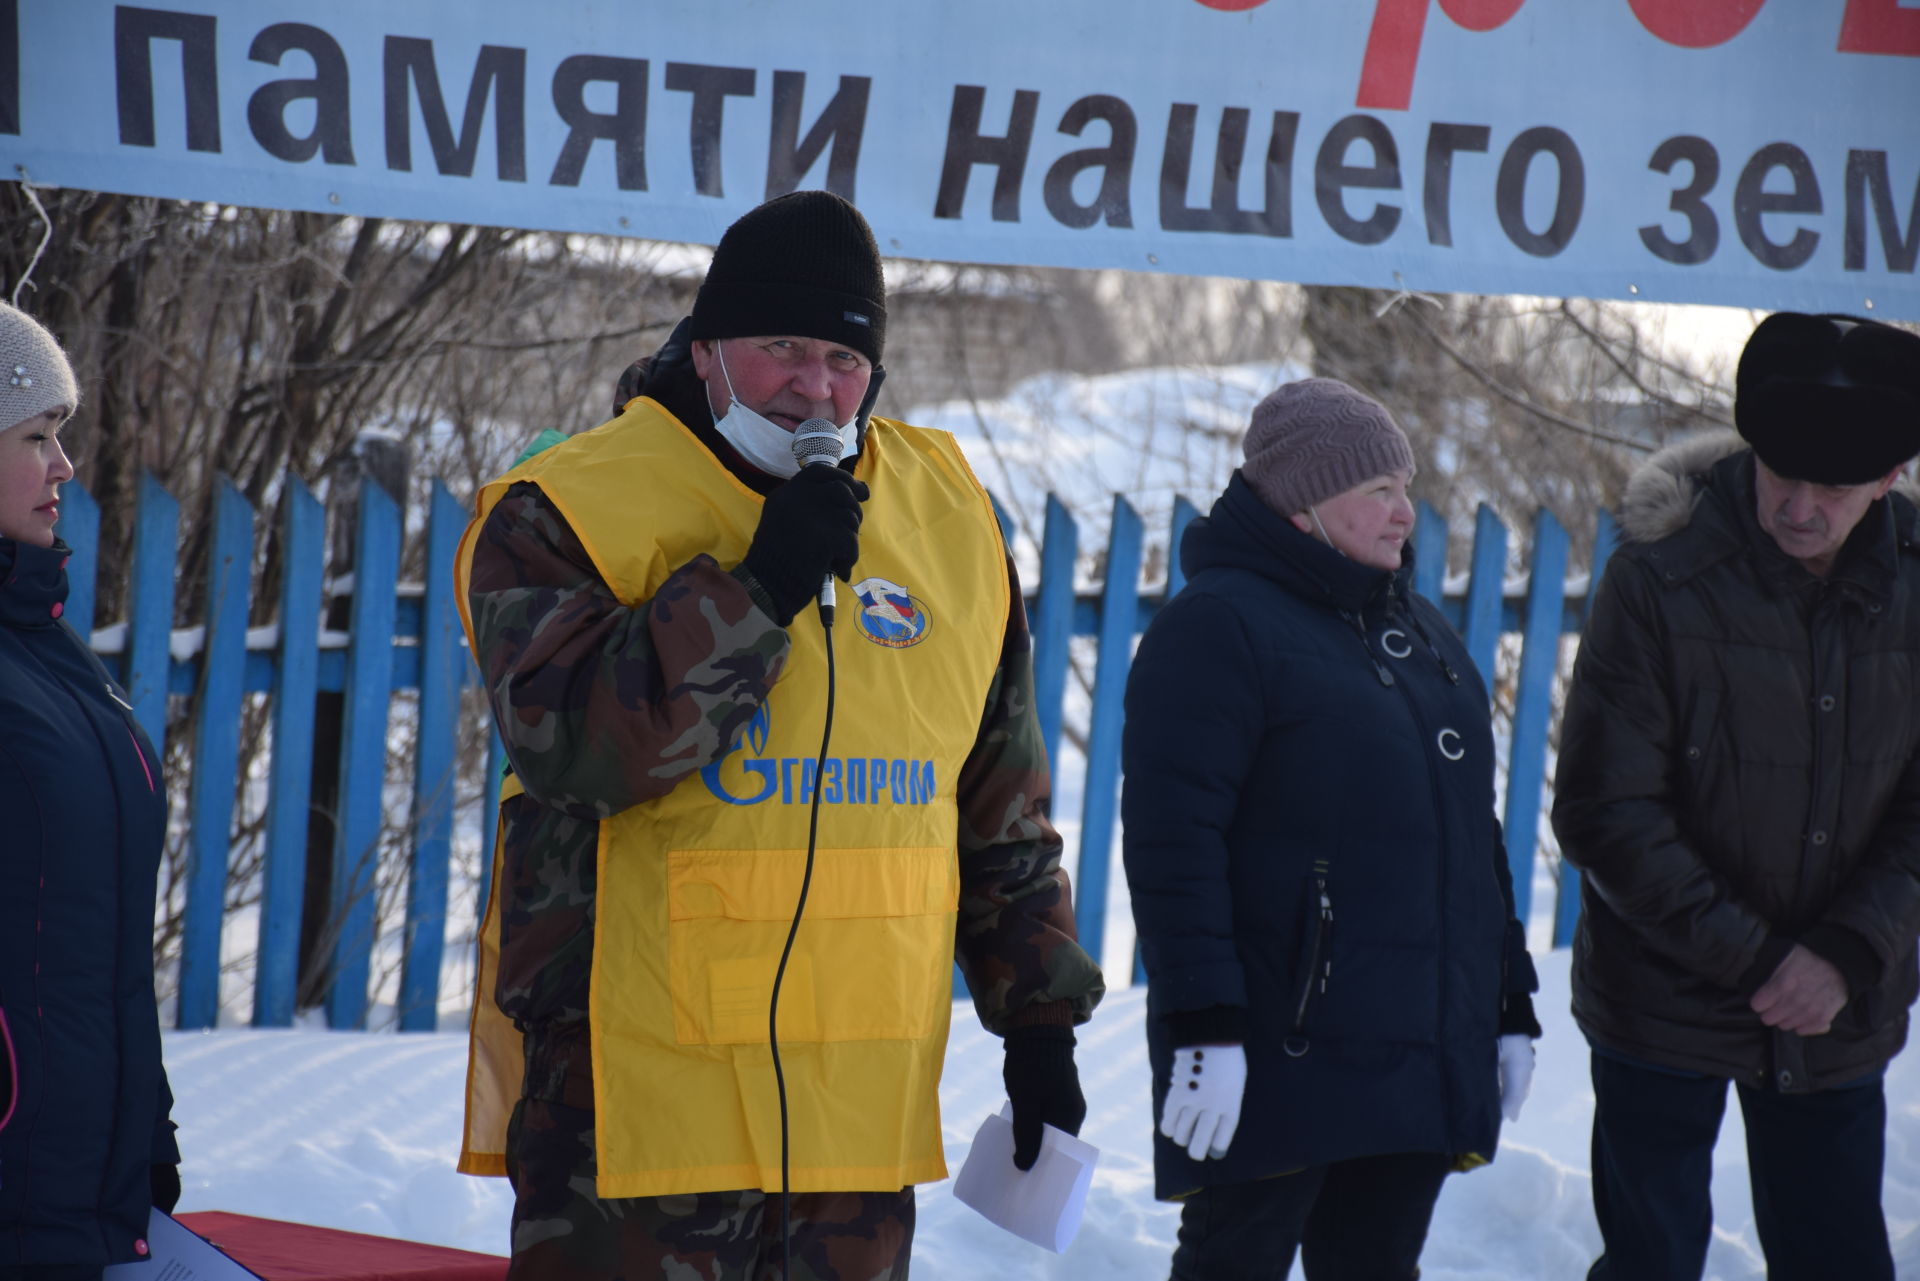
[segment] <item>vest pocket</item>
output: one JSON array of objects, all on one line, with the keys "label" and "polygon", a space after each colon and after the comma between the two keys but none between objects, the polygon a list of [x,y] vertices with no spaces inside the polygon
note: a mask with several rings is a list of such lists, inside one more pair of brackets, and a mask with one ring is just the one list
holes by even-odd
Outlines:
[{"label": "vest pocket", "polygon": [[[954,852],[949,848],[818,849],[808,900],[781,989],[779,1032],[783,1043],[920,1038],[930,1032],[950,981],[958,886]],[[697,850],[668,854],[669,972],[677,1041],[683,1045],[765,1043],[772,985],[801,885],[806,851]]]}]

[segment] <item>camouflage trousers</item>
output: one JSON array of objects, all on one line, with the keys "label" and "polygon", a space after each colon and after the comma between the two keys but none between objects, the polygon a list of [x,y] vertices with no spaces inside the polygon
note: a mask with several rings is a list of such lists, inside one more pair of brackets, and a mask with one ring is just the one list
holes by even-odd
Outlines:
[{"label": "camouflage trousers", "polygon": [[[595,1196],[594,1110],[553,1099],[522,1098],[512,1113],[507,1136],[507,1169],[516,1194],[512,1223],[510,1281],[782,1281],[782,1196],[753,1189],[664,1196],[602,1199]],[[913,1188],[882,1192],[800,1193],[791,1197],[791,1281],[906,1281],[915,1217]]]}]

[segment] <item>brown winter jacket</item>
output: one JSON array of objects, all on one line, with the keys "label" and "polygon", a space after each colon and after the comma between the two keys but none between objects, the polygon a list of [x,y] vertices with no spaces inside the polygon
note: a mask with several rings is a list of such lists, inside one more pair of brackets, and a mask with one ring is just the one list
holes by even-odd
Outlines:
[{"label": "brown winter jacket", "polygon": [[[1585,874],[1573,965],[1573,1014],[1595,1045],[1647,1062],[1794,1092],[1846,1084],[1878,1071],[1904,1044],[1915,983],[1920,907],[1920,509],[1898,492],[1870,507],[1824,582],[1781,553],[1754,516],[1752,455],[1732,433],[1682,444],[1648,461],[1631,481],[1622,515],[1623,544],[1606,569],[1578,655],[1562,733],[1553,820],[1565,856]],[[1795,941],[1833,962],[1848,979],[1851,999],[1826,1034],[1806,1038],[1766,1028],[1747,1002]]]}]

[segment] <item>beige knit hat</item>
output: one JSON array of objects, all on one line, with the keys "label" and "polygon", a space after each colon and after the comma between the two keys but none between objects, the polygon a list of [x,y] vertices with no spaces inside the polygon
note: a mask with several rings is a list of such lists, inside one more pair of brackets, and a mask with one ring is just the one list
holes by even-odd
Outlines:
[{"label": "beige knit hat", "polygon": [[57,407],[70,414],[78,407],[79,393],[74,372],[58,341],[41,323],[15,307],[0,301],[0,431]]},{"label": "beige knit hat", "polygon": [[1245,459],[1241,473],[1266,505],[1281,516],[1291,516],[1375,477],[1414,467],[1413,455],[1405,434],[1381,404],[1337,379],[1310,378],[1281,386],[1256,405],[1243,444]]}]

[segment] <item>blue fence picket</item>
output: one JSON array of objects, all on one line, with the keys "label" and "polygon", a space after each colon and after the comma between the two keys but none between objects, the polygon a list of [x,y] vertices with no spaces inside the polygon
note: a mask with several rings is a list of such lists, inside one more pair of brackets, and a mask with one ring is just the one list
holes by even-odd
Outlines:
[{"label": "blue fence picket", "polygon": [[1532,544],[1529,593],[1509,746],[1504,830],[1518,918],[1528,920],[1554,681],[1558,669],[1568,544],[1566,532],[1551,512],[1543,508],[1537,513]]},{"label": "blue fence picket", "polygon": [[1049,763],[1057,762],[1073,631],[1075,562],[1077,558],[1078,528],[1071,514],[1055,495],[1048,494],[1041,552],[1041,576],[1031,623],[1034,647],[1035,699]]},{"label": "blue fence picket", "polygon": [[461,651],[457,645],[454,600],[444,585],[452,582],[455,552],[466,523],[466,512],[436,479],[431,491],[420,653],[420,683],[413,806],[414,827],[398,1010],[401,1031],[435,1030],[444,944],[455,776],[455,721],[457,717]]},{"label": "blue fence picket", "polygon": [[216,480],[207,579],[207,626],[195,705],[189,800],[190,825],[176,1027],[184,1030],[211,1028],[218,1023],[220,952],[238,763],[253,547],[253,509],[224,475]]},{"label": "blue fence picket", "polygon": [[271,746],[272,750],[253,1018],[256,1027],[287,1027],[292,1025],[296,995],[307,842],[313,744],[311,732],[317,686],[324,527],[323,509],[304,484],[290,476],[283,501],[278,660],[272,692]]},{"label": "blue fence picket", "polygon": [[68,592],[62,617],[83,639],[90,639],[94,622],[100,509],[95,499],[85,488],[74,482],[68,482],[61,492],[58,534],[72,551],[67,566]]},{"label": "blue fence picket", "polygon": [[1464,644],[1489,690],[1493,688],[1496,671],[1497,645],[1502,626],[1504,579],[1507,550],[1507,530],[1490,507],[1483,503],[1478,507],[1471,562],[1471,575],[1464,609]]},{"label": "blue fence picket", "polygon": [[[1556,905],[1552,944],[1555,948],[1572,946],[1581,910],[1581,872],[1563,858],[1559,863]],[[1603,509],[1598,515],[1587,590],[1580,619],[1583,629],[1588,619],[1604,569],[1618,543],[1619,529],[1613,514]]]},{"label": "blue fence picket", "polygon": [[385,779],[387,722],[391,693],[396,602],[393,588],[398,576],[400,524],[397,506],[377,484],[361,486],[341,749],[340,804],[333,863],[332,921],[336,929],[330,989],[327,1004],[329,1026],[339,1030],[365,1027],[375,919],[376,871]]},{"label": "blue fence picket", "polygon": [[1088,953],[1099,960],[1103,944],[1112,842],[1118,798],[1125,683],[1136,631],[1143,529],[1139,516],[1123,497],[1116,496],[1111,520],[1105,580],[1102,591],[1092,709],[1089,728],[1080,851],[1076,872],[1076,917],[1080,941]]},{"label": "blue fence picket", "polygon": [[1425,501],[1417,504],[1414,534],[1414,566],[1413,587],[1416,592],[1438,606],[1442,603],[1447,562],[1449,535],[1445,519]]},{"label": "blue fence picket", "polygon": [[130,614],[122,679],[132,704],[133,713],[158,752],[164,757],[175,565],[178,548],[179,504],[150,473],[142,472],[138,484],[131,577]]},{"label": "blue fence picket", "polygon": [[1016,524],[1011,515],[1002,504],[996,495],[989,494],[989,500],[1004,541],[1010,548],[1016,533]]},{"label": "blue fence picket", "polygon": [[[220,932],[242,705],[247,692],[270,692],[272,751],[253,1019],[259,1027],[291,1024],[298,968],[315,692],[330,688],[347,692],[341,807],[336,829],[328,1023],[336,1028],[366,1025],[391,695],[400,688],[420,689],[405,927],[399,979],[399,1024],[409,1031],[435,1027],[445,938],[461,685],[472,681],[446,586],[464,511],[436,483],[427,528],[427,591],[419,602],[394,600],[401,539],[400,515],[383,493],[369,486],[361,508],[351,642],[346,651],[318,649],[324,524],[319,504],[298,481],[287,481],[278,646],[248,654],[244,647],[253,512],[224,481],[215,499],[206,642],[199,656],[170,663],[178,506],[152,476],[139,480],[125,657],[119,659],[139,719],[158,744],[165,733],[168,690],[195,699],[188,870],[178,1020],[182,1027],[210,1026],[217,1018]],[[1166,594],[1143,600],[1138,589],[1143,538],[1138,514],[1116,498],[1102,591],[1079,600],[1074,592],[1079,530],[1064,504],[1049,496],[1032,608],[1037,703],[1048,753],[1059,760],[1074,636],[1097,638],[1076,895],[1083,941],[1097,956],[1103,948],[1114,851],[1126,674],[1137,633],[1185,582],[1177,556],[1182,533],[1198,511],[1180,498],[1170,513]],[[1532,533],[1532,581],[1522,613],[1502,599],[1509,533],[1489,507],[1478,509],[1466,599],[1444,600],[1449,532],[1437,513],[1422,505],[1416,536],[1415,587],[1460,620],[1473,661],[1491,681],[1502,629],[1523,631],[1504,814],[1519,906],[1528,909],[1560,636],[1585,624],[1586,601],[1563,602],[1567,537],[1550,515],[1540,513]],[[62,532],[73,547],[67,617],[82,632],[92,624],[99,513],[79,487],[70,486]],[[479,911],[492,888],[497,789],[505,756],[489,726],[484,798],[479,806]],[[1578,914],[1579,874],[1561,865],[1553,933],[1556,947],[1569,943]],[[1604,513],[1596,533],[1595,582],[1618,535]],[[1006,511],[995,502],[1004,535],[1014,534]]]},{"label": "blue fence picket", "polygon": [[1186,584],[1186,576],[1181,564],[1180,553],[1181,544],[1188,525],[1199,515],[1194,505],[1182,496],[1175,498],[1172,510],[1169,529],[1167,582],[1164,599],[1171,600]]}]

